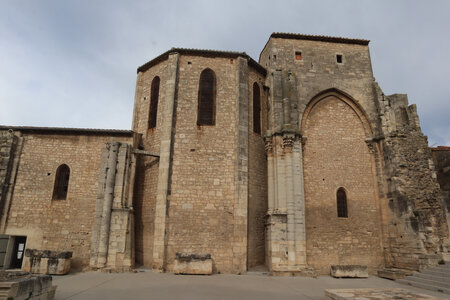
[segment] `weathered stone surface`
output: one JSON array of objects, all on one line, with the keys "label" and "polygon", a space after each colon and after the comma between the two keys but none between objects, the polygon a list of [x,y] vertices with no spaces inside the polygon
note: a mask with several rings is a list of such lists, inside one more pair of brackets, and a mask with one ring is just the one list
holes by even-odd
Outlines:
[{"label": "weathered stone surface", "polygon": [[367,278],[368,276],[368,271],[367,266],[357,265],[332,265],[330,269],[330,275],[337,278],[343,278],[347,277],[352,278]]},{"label": "weathered stone surface", "polygon": [[0,271],[0,299],[6,299],[23,300],[27,299],[34,300],[51,300],[55,298],[56,286],[52,286],[52,277],[47,275],[33,276],[26,272],[20,272]]},{"label": "weathered stone surface", "polygon": [[134,246],[132,243],[132,236],[134,220],[132,204],[133,187],[136,160],[133,153],[132,146],[126,143],[114,142],[110,143],[106,143],[102,152],[102,160],[99,175],[98,191],[96,203],[95,218],[92,233],[90,257],[90,267],[94,269],[107,269],[117,271],[130,271],[134,266]]},{"label": "weathered stone surface", "polygon": [[15,182],[18,164],[21,152],[22,138],[21,140],[20,135],[16,135],[13,130],[8,130],[6,131],[0,131],[0,232],[4,232],[11,203],[12,194],[15,186]]},{"label": "weathered stone surface", "polygon": [[46,250],[26,249],[24,257],[23,268],[24,271],[34,274],[62,275],[69,273],[70,269],[72,255],[72,251],[54,251]]},{"label": "weathered stone surface", "polygon": [[377,271],[377,275],[380,277],[389,279],[393,280],[406,278],[404,277],[412,274],[412,272],[407,270],[391,269],[383,269]]},{"label": "weathered stone surface", "polygon": [[384,244],[386,255],[385,267],[391,267],[415,270],[421,270],[431,265],[436,265],[440,259],[443,246],[449,234],[446,217],[441,202],[441,192],[436,177],[430,149],[428,147],[427,139],[421,131],[415,105],[408,105],[408,100],[406,95],[397,94],[386,96],[379,92],[378,99],[381,111],[384,115],[382,126],[383,170],[385,182],[381,181],[384,185],[379,194],[384,194],[388,207],[384,213],[385,240]]},{"label": "weathered stone surface", "polygon": [[210,254],[200,254],[180,253],[176,253],[176,256],[174,264],[173,271],[176,274],[181,274],[202,275],[211,275],[213,271],[212,260]]},{"label": "weathered stone surface", "polygon": [[[447,224],[450,233],[450,147],[446,146],[439,146],[434,148],[431,148],[433,160],[435,166],[436,176],[440,186],[442,195],[442,206],[446,216]],[[446,261],[450,261],[450,238],[444,241],[443,248],[442,259]]]},{"label": "weathered stone surface", "polygon": [[437,299],[441,299],[435,297],[418,293],[413,292],[403,289],[374,289],[368,288],[366,289],[331,289],[325,290],[325,299],[342,300],[346,300],[375,299],[401,299],[420,300],[424,300],[428,299],[432,300]]}]

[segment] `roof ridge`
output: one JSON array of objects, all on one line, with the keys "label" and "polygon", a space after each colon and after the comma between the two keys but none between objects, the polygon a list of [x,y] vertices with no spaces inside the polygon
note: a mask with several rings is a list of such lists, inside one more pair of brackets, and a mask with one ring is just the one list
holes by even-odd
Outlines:
[{"label": "roof ridge", "polygon": [[354,44],[368,45],[370,41],[370,40],[363,39],[357,38],[352,38],[338,37],[322,35],[312,35],[295,33],[277,32],[273,32],[270,37],[281,38],[311,40],[327,42],[343,43]]},{"label": "roof ridge", "polygon": [[198,54],[207,56],[208,55],[221,55],[224,57],[233,57],[241,56],[247,58],[252,66],[254,67],[265,75],[266,75],[267,70],[249,55],[245,52],[230,51],[222,50],[203,49],[189,48],[184,48],[172,47],[172,48],[156,57],[144,64],[138,67],[137,72],[141,72],[145,71],[160,62],[166,60],[171,53],[179,52],[181,54]]},{"label": "roof ridge", "polygon": [[76,132],[89,132],[96,133],[94,132],[101,133],[133,133],[133,131],[132,130],[122,129],[112,129],[90,128],[85,128],[63,127],[56,127],[34,126],[16,126],[0,125],[0,130],[9,130],[9,129],[13,130],[34,131],[43,131]]}]

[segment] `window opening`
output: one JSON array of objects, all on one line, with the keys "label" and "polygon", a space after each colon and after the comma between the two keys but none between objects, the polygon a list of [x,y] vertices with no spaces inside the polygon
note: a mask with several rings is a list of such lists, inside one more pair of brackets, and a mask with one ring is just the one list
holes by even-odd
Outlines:
[{"label": "window opening", "polygon": [[197,125],[215,125],[215,99],[216,89],[215,76],[214,72],[210,69],[205,69],[200,75],[198,103],[198,114]]},{"label": "window opening", "polygon": [[261,132],[261,107],[260,94],[260,90],[259,85],[255,82],[253,86],[253,131],[258,134],[262,133]]},{"label": "window opening", "polygon": [[65,200],[67,197],[68,187],[69,183],[70,171],[69,167],[65,164],[61,164],[56,171],[54,188],[52,200]]},{"label": "window opening", "polygon": [[343,60],[341,59],[343,58],[342,55],[338,54],[337,53],[336,58],[337,63],[342,63]]},{"label": "window opening", "polygon": [[338,217],[342,218],[346,218],[348,217],[347,204],[347,199],[345,190],[343,188],[339,188],[337,192],[337,205]]},{"label": "window opening", "polygon": [[298,60],[302,60],[302,52],[295,52],[295,59]]},{"label": "window opening", "polygon": [[156,127],[157,121],[157,112],[159,97],[159,93],[160,79],[157,75],[153,80],[151,86],[151,93],[150,108],[148,126],[149,129],[154,128]]}]

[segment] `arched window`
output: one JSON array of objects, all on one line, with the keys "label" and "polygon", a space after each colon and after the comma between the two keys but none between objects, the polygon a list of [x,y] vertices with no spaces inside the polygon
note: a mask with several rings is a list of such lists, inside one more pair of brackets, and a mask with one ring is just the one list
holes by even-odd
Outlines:
[{"label": "arched window", "polygon": [[67,197],[68,186],[69,184],[70,171],[69,167],[65,164],[63,164],[58,167],[56,171],[53,195],[52,199],[55,200],[65,200]]},{"label": "arched window", "polygon": [[198,114],[197,125],[215,125],[215,99],[216,89],[215,76],[214,72],[210,69],[206,69],[202,71],[200,77],[198,97]]},{"label": "arched window", "polygon": [[262,133],[261,132],[261,107],[260,94],[260,90],[259,85],[255,82],[253,85],[253,131],[258,134]]},{"label": "arched window", "polygon": [[337,207],[338,217],[345,218],[349,217],[348,216],[347,205],[347,200],[346,193],[344,189],[345,188],[339,188],[337,192]]},{"label": "arched window", "polygon": [[157,115],[158,102],[159,98],[159,93],[160,79],[157,75],[153,80],[151,86],[151,91],[150,110],[149,114],[148,127],[149,129],[154,128],[156,127]]}]

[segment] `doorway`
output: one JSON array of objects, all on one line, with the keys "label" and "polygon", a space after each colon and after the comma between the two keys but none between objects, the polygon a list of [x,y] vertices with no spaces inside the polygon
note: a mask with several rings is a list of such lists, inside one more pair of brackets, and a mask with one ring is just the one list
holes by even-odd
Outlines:
[{"label": "doorway", "polygon": [[27,237],[21,236],[16,236],[14,239],[14,246],[12,255],[11,260],[10,268],[13,269],[20,269],[22,266],[23,259],[25,250],[26,238]]}]

